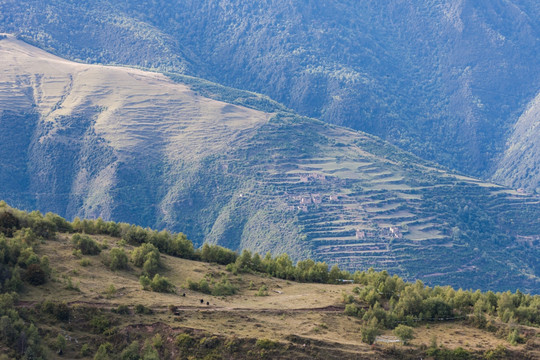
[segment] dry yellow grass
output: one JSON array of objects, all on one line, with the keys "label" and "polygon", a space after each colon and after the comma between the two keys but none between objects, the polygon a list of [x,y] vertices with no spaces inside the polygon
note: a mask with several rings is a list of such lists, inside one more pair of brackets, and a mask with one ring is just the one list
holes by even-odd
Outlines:
[{"label": "dry yellow grass", "polygon": [[[84,256],[92,263],[88,266],[82,266],[79,259],[73,255],[69,236],[61,235],[57,241],[47,241],[39,246],[38,252],[49,257],[54,269],[55,280],[22,295],[21,300],[33,303],[45,300],[63,301],[110,309],[122,304],[132,306],[140,303],[156,311],[152,316],[135,314],[123,318],[122,326],[161,322],[173,327],[183,327],[202,330],[212,334],[245,338],[265,338],[286,342],[291,335],[310,341],[320,341],[353,356],[375,356],[382,349],[395,347],[414,350],[430,344],[431,339],[435,336],[439,345],[452,349],[462,347],[473,352],[482,353],[499,345],[511,347],[505,339],[500,339],[494,334],[468,326],[462,322],[422,325],[415,328],[415,338],[407,348],[401,345],[378,343],[375,348],[361,342],[361,321],[343,314],[342,292],[350,293],[356,285],[305,284],[251,274],[232,275],[222,266],[193,261],[161,255],[165,268],[163,272],[177,287],[177,294],[166,294],[144,291],[138,281],[140,269],[132,267],[126,271],[109,271],[101,261],[109,249],[96,256]],[[217,280],[225,273],[241,290],[234,296],[217,297],[192,291],[183,287],[187,279],[200,280],[207,274],[212,274]],[[110,248],[117,246],[118,239],[102,236],[93,236],[98,242],[107,242]],[[63,279],[69,275],[81,291],[67,290]],[[256,296],[257,290],[263,284],[269,288],[268,296]],[[171,314],[168,310],[169,305],[178,306],[179,315]],[[118,290],[111,297],[107,293],[107,289],[111,284]],[[524,351],[524,344],[513,348]],[[392,336],[391,330],[386,330],[384,335]],[[204,299],[205,303],[201,304],[199,299]],[[81,333],[79,337],[84,338],[85,334]],[[128,252],[132,247],[126,246]]]}]

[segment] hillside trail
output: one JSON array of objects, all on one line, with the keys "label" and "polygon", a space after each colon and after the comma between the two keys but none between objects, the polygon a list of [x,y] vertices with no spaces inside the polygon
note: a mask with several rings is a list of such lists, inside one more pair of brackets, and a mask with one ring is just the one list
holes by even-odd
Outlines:
[{"label": "hillside trail", "polygon": [[[296,313],[316,312],[337,313],[344,311],[344,307],[337,305],[331,305],[323,307],[303,308],[282,309],[276,308],[261,308],[245,307],[241,308],[235,307],[226,307],[211,305],[196,305],[184,305],[175,307],[175,311],[194,311],[217,312],[229,312],[238,313],[245,312],[268,313],[273,314]],[[67,305],[79,305],[109,310],[116,308],[121,304],[102,302],[83,301],[78,300],[76,301],[68,302]],[[16,306],[23,308],[30,308],[40,303],[36,301],[19,301]],[[169,305],[164,306],[149,306],[150,309],[156,312],[165,312],[169,311]]]}]

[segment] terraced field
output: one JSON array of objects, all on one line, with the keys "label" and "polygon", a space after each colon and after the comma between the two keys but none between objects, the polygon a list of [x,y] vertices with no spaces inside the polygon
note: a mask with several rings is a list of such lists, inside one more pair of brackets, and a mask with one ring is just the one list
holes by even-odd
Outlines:
[{"label": "terraced field", "polygon": [[67,217],[101,217],[186,233],[198,246],[207,240],[234,249],[249,249],[261,252],[288,253],[296,260],[309,256],[352,270],[374,267],[399,274],[409,280],[420,278],[432,284],[446,284],[496,290],[519,289],[537,292],[540,287],[540,246],[540,198],[448,172],[369,135],[298,116],[266,98],[183,76],[157,74],[132,69],[71,63],[9,37],[0,41],[0,53],[6,65],[0,70],[0,181],[0,197],[17,207],[53,211]]}]

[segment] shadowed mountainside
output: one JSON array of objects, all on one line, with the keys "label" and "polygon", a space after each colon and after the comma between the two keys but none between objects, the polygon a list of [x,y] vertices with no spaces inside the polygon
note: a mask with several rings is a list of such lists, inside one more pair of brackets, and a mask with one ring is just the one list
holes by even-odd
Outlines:
[{"label": "shadowed mountainside", "polygon": [[532,192],[540,193],[540,93],[529,105],[527,109],[519,119],[514,128],[511,136],[507,143],[507,147],[497,166],[497,171],[494,175],[494,180],[507,186],[515,188],[520,188]]}]

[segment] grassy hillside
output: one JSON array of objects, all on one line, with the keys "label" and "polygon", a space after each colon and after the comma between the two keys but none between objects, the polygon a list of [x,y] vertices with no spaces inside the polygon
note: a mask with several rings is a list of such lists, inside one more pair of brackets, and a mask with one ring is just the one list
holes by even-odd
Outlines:
[{"label": "grassy hillside", "polygon": [[[0,358],[163,359],[174,358],[279,359],[415,359],[419,357],[437,359],[535,359],[539,357],[540,315],[538,308],[540,297],[520,293],[471,292],[444,287],[427,288],[420,282],[408,283],[385,272],[366,271],[352,274],[329,268],[326,264],[303,261],[294,265],[281,256],[273,259],[243,252],[240,256],[224,248],[207,246],[196,250],[184,235],[147,230],[126,224],[85,220],[69,223],[55,214],[23,213],[0,202],[0,262],[2,281],[0,285]],[[153,275],[153,281],[148,285],[142,280]],[[352,279],[350,284],[340,283],[340,279]]]},{"label": "grassy hillside", "polygon": [[512,140],[510,130],[528,103],[537,93],[540,76],[538,58],[540,23],[540,10],[535,0],[493,1],[489,2],[436,0],[407,2],[393,1],[364,1],[286,2],[212,1],[164,0],[141,3],[112,0],[89,1],[43,0],[18,1],[11,0],[0,3],[0,31],[20,34],[22,38],[70,58],[90,62],[134,65],[203,77],[226,85],[264,93],[301,114],[375,134],[423,157],[470,174],[487,177],[497,170],[497,156],[503,153],[507,140]]},{"label": "grassy hillside", "polygon": [[295,260],[311,257],[352,270],[367,268],[385,269],[411,280],[420,278],[430,284],[445,283],[456,286],[498,290],[519,289],[536,292],[539,284],[538,249],[540,199],[472,178],[454,175],[372,136],[294,115],[262,96],[221,87],[196,79],[171,75],[177,82],[163,75],[125,68],[78,64],[66,61],[9,37],[0,42],[5,65],[0,71],[0,122],[2,130],[0,178],[4,180],[0,196],[16,206],[57,212],[73,220],[75,216],[110,219],[184,232],[199,245],[205,241],[235,249],[249,249],[264,253],[288,253]]}]

